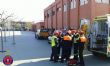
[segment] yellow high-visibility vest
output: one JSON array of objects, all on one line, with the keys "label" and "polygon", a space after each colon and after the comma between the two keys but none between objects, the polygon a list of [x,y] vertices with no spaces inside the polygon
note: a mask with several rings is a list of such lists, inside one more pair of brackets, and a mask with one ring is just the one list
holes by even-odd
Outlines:
[{"label": "yellow high-visibility vest", "polygon": [[75,38],[74,39],[74,43],[78,43],[77,42],[79,39],[79,37]]},{"label": "yellow high-visibility vest", "polygon": [[55,40],[57,37],[56,36],[52,36],[51,41],[51,47],[54,47],[56,43],[55,44]]}]

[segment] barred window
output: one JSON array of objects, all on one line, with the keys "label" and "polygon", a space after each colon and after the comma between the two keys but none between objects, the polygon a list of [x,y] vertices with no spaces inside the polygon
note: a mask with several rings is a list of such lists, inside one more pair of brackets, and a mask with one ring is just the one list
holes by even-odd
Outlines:
[{"label": "barred window", "polygon": [[76,8],[76,0],[71,0],[71,9]]},{"label": "barred window", "polygon": [[81,6],[87,4],[88,4],[88,0],[80,0],[80,4]]},{"label": "barred window", "polygon": [[110,2],[110,0],[95,0],[97,4],[98,3],[109,4]]},{"label": "barred window", "polygon": [[57,11],[61,11],[61,7],[59,7],[58,6]]},{"label": "barred window", "polygon": [[64,12],[68,11],[67,10],[67,4],[64,4]]}]

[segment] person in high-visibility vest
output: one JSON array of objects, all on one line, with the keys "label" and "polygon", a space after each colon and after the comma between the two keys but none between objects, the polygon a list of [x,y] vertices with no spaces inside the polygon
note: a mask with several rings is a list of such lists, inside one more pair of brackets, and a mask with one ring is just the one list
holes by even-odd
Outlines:
[{"label": "person in high-visibility vest", "polygon": [[62,39],[62,33],[63,32],[59,31],[59,34],[57,38],[58,38],[58,42],[57,53],[57,57],[58,55],[57,59],[60,60],[59,56],[60,56],[61,51]]},{"label": "person in high-visibility vest", "polygon": [[[74,44],[74,58],[77,62],[78,63],[80,64],[78,65],[81,66],[85,66],[83,56],[84,45],[87,40],[85,36],[83,31],[78,31],[78,32],[74,34],[73,38],[74,42],[73,40]],[[78,58],[79,60],[79,62],[78,62]],[[79,58],[78,57],[79,55]]]},{"label": "person in high-visibility vest", "polygon": [[54,32],[54,34],[51,38],[51,45],[52,51],[50,59],[50,61],[58,62],[57,56],[58,58],[57,54],[57,50],[58,42],[58,38],[57,37],[58,33]]},{"label": "person in high-visibility vest", "polygon": [[83,60],[83,55],[84,45],[87,41],[87,39],[84,34],[84,31],[80,31],[80,32],[79,45],[79,59],[80,63],[79,61],[80,66],[85,66],[84,59]]},{"label": "person in high-visibility vest", "polygon": [[73,41],[74,53],[74,60],[78,61],[78,48],[80,35],[78,31],[76,30],[73,34]]},{"label": "person in high-visibility vest", "polygon": [[61,59],[61,63],[65,62],[64,61],[64,59],[69,60],[71,54],[72,42],[72,37],[70,35],[71,32],[70,31],[68,32],[67,33],[63,38],[62,51]]}]

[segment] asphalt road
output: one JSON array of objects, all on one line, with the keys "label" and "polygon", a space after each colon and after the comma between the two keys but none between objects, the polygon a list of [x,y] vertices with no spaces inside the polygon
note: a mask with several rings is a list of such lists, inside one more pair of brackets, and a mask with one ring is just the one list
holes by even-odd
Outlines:
[{"label": "asphalt road", "polygon": [[[2,62],[4,56],[7,55],[11,55],[13,57],[14,61],[12,65],[9,66],[67,66],[66,63],[62,63],[58,62],[59,63],[54,63],[49,61],[49,58],[51,51],[50,45],[48,44],[47,40],[39,40],[35,39],[34,34],[33,32],[27,32],[29,31],[22,32],[19,31],[15,32],[15,40],[16,44],[13,44],[13,39],[12,37],[14,36],[10,35],[7,35],[6,43],[5,41],[4,44],[4,50],[8,51],[4,53],[0,53],[0,66],[5,66]],[[84,53],[84,58],[86,66],[110,66],[110,59],[106,59],[98,57],[93,56],[89,51],[85,50]],[[12,34],[11,32],[10,34]],[[1,43],[0,46],[1,47]],[[1,48],[0,49],[1,51]]]}]

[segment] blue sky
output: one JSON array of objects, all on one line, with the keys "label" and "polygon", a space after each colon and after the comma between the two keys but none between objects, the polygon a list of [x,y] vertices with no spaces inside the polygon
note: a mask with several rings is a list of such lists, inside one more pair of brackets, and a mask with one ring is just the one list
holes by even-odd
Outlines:
[{"label": "blue sky", "polygon": [[43,15],[44,13],[44,8],[45,8],[53,2],[56,0],[0,0],[0,12],[5,11],[6,11],[7,15],[8,14],[14,13],[14,19],[16,16],[16,20],[28,21],[32,21],[37,22],[44,19]]}]

